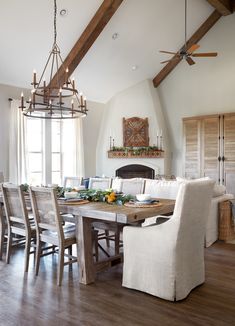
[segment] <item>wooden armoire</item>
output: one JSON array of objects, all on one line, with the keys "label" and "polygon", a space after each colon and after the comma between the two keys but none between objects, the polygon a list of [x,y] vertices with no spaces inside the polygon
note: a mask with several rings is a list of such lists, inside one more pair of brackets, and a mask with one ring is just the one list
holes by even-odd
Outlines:
[{"label": "wooden armoire", "polygon": [[227,193],[231,193],[235,194],[235,113],[230,113],[226,114],[220,114],[187,118],[183,118],[184,158],[184,174],[186,178],[197,178],[207,176],[213,178],[218,183],[226,185]]}]

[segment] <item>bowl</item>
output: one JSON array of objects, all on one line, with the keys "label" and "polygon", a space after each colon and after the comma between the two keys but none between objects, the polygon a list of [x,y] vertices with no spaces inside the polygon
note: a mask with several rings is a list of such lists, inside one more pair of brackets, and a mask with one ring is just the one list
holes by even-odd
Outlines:
[{"label": "bowl", "polygon": [[78,196],[78,192],[72,191],[70,192],[64,192],[64,196],[66,199],[77,198]]},{"label": "bowl", "polygon": [[149,194],[137,194],[136,197],[137,200],[141,202],[142,201],[146,201],[151,200],[151,195]]}]

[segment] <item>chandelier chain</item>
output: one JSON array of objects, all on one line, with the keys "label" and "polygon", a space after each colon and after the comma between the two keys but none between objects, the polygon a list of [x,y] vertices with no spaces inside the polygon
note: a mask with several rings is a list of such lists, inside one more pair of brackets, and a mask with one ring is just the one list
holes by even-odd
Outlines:
[{"label": "chandelier chain", "polygon": [[57,7],[56,0],[54,0],[54,44],[56,44],[57,35],[56,16],[57,18]]},{"label": "chandelier chain", "polygon": [[185,0],[185,52],[186,50],[187,36],[187,0]]}]

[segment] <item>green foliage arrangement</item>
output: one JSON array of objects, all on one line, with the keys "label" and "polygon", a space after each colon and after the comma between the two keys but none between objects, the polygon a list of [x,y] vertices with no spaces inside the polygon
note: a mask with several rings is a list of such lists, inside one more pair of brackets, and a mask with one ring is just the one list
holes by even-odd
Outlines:
[{"label": "green foliage arrangement", "polygon": [[131,152],[135,155],[139,155],[145,153],[147,153],[153,151],[159,151],[160,149],[156,146],[137,147],[121,147],[113,146],[111,149],[111,151],[116,152],[116,151],[127,152],[125,153]]},{"label": "green foliage arrangement", "polygon": [[26,183],[22,184],[21,183],[22,189],[24,192],[28,192],[29,188],[29,185]]},{"label": "green foliage arrangement", "polygon": [[[110,204],[113,204],[122,205],[127,202],[134,199],[134,196],[116,192],[112,189],[103,190],[85,189],[86,190],[82,190],[78,191],[78,198],[84,199],[87,200],[94,202],[106,202]],[[64,191],[68,192],[76,190],[72,188],[65,188],[58,186],[54,189],[56,189],[57,197],[59,198],[64,197]],[[24,192],[28,192],[30,186],[26,183],[22,184]]]},{"label": "green foliage arrangement", "polygon": [[111,204],[111,203],[119,205],[123,205],[124,203],[129,201],[135,198],[131,195],[126,195],[122,193],[118,193],[113,190],[113,189],[102,190],[86,189],[88,190],[83,190],[79,191],[79,198],[80,198],[95,202],[107,202]]}]

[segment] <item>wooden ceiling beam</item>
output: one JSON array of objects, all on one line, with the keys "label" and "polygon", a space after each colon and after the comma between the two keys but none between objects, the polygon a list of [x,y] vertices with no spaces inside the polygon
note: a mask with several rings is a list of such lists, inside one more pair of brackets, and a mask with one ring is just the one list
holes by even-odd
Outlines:
[{"label": "wooden ceiling beam", "polygon": [[[124,0],[104,0],[103,2],[87,26],[80,37],[75,44],[69,53],[64,61],[64,67],[69,69],[69,77],[73,73],[76,68],[100,34],[111,18],[117,10],[123,1]],[[61,66],[58,71],[54,76],[48,88],[58,81],[63,84],[66,78],[64,68]]]},{"label": "wooden ceiling beam", "polygon": [[[187,42],[186,45],[186,50],[187,50],[194,44],[198,43],[202,38],[212,27],[216,22],[220,19],[221,15],[216,9],[190,38]],[[182,59],[177,57],[176,54],[173,58],[173,60],[166,64],[161,71],[157,74],[153,80],[154,87],[158,87],[160,84],[167,76],[178,64]],[[180,50],[178,52],[185,48],[183,45]]]},{"label": "wooden ceiling beam", "polygon": [[233,13],[233,0],[207,0],[220,14],[224,16],[229,15]]}]

